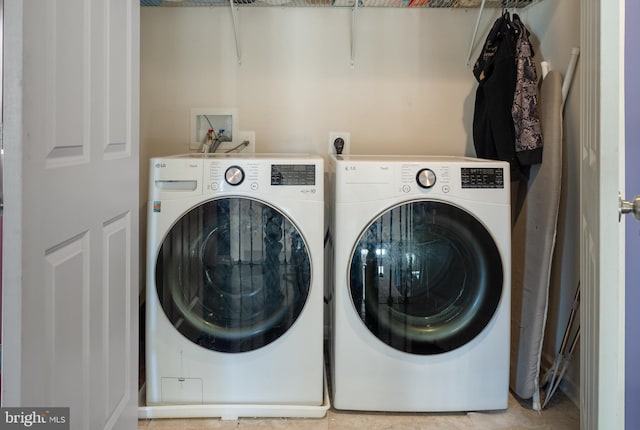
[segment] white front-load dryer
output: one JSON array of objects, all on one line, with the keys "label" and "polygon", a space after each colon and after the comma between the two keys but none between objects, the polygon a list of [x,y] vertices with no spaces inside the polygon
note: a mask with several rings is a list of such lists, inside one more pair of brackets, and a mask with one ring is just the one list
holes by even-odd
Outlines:
[{"label": "white front-load dryer", "polygon": [[329,174],[334,204],[330,232],[334,245],[334,278],[329,297],[333,300],[331,356],[333,404],[337,409],[416,412],[494,410],[507,408],[510,343],[510,218],[509,167],[507,163],[459,157],[357,156],[334,156],[330,161]]},{"label": "white front-load dryer", "polygon": [[324,402],[323,311],[324,163],[321,157],[313,155],[259,154],[188,154],[150,160],[146,310],[146,406],[163,405],[237,404],[266,405],[320,405]]}]

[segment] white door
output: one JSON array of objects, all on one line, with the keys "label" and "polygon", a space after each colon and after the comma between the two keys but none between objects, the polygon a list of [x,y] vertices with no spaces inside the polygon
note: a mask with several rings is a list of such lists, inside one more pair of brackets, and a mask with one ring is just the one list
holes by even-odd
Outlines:
[{"label": "white door", "polygon": [[5,179],[5,223],[3,393],[3,405],[28,407],[51,406],[70,407],[71,429],[132,429],[137,427],[138,285],[138,180],[139,0],[5,0]]},{"label": "white door", "polygon": [[621,162],[624,142],[623,76],[624,24],[624,0],[586,0],[581,3],[581,126],[582,130],[581,191],[582,236],[581,245],[581,361],[581,429],[624,429],[624,260],[622,224],[618,222],[618,191],[622,189],[624,166]]}]

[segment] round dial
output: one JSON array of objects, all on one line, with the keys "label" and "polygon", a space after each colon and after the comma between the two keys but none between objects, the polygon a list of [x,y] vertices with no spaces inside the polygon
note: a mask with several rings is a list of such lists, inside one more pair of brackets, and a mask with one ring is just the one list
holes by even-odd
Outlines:
[{"label": "round dial", "polygon": [[225,179],[227,183],[234,186],[239,185],[242,183],[245,177],[245,174],[241,167],[233,165],[228,168],[225,173]]},{"label": "round dial", "polygon": [[416,180],[418,185],[423,188],[430,188],[434,186],[436,182],[436,175],[432,170],[427,168],[422,168],[424,169],[419,170],[416,176]]}]

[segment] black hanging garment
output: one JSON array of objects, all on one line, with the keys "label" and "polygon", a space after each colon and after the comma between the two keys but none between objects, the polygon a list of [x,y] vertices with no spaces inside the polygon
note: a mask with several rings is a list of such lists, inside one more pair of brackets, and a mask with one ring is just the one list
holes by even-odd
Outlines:
[{"label": "black hanging garment", "polygon": [[[529,96],[537,91],[537,81],[533,64],[533,51],[528,40],[529,33],[515,14],[513,23],[507,12],[497,19],[488,35],[481,53],[474,66],[473,73],[478,82],[473,123],[473,136],[476,155],[481,158],[502,160],[510,163],[512,180],[527,179],[530,165],[541,162],[542,139],[537,108],[537,99]],[[534,126],[537,118],[537,132]]]}]

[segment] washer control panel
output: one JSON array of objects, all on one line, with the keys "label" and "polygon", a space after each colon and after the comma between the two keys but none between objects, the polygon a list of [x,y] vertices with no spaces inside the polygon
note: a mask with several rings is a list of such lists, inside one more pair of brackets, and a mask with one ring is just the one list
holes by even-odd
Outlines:
[{"label": "washer control panel", "polygon": [[177,199],[206,194],[232,193],[235,195],[248,194],[265,198],[276,198],[310,201],[324,200],[324,161],[319,155],[309,154],[200,154],[191,153],[150,159],[149,198],[155,201]]},{"label": "washer control panel", "polygon": [[225,157],[206,159],[204,163],[203,191],[217,193],[225,192],[244,193],[277,193],[278,196],[289,195],[293,198],[299,198],[302,194],[306,200],[314,199],[322,195],[323,184],[321,180],[323,172],[322,164],[302,158],[291,161],[285,158],[272,160],[252,159],[229,159]]},{"label": "washer control panel", "polygon": [[316,166],[313,164],[271,164],[271,186],[289,185],[310,186],[316,185]]}]

